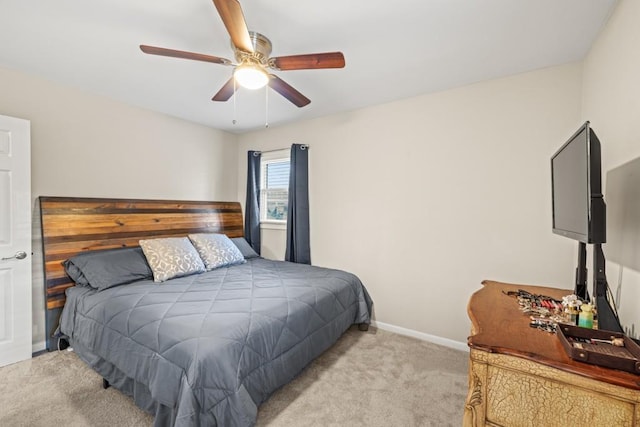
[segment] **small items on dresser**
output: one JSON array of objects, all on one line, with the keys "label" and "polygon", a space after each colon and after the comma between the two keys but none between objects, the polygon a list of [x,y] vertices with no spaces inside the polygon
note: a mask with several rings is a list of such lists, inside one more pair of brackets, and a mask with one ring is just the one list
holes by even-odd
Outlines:
[{"label": "small items on dresser", "polygon": [[557,300],[548,296],[543,295],[533,294],[523,290],[518,290],[517,292],[511,291],[505,293],[510,296],[516,296],[521,311],[525,314],[529,314],[531,320],[529,326],[535,328],[551,333],[555,333],[557,324],[564,321],[563,306],[563,301]]},{"label": "small items on dresser", "polygon": [[562,302],[560,301],[544,295],[533,294],[523,290],[519,290],[517,291],[510,291],[504,293],[510,296],[516,296],[520,309],[524,314],[528,314],[542,316],[546,316],[560,313],[562,306]]},{"label": "small items on dresser", "polygon": [[529,326],[557,335],[567,355],[574,360],[640,374],[640,347],[632,340],[621,333],[595,329],[594,314],[595,308],[591,303],[581,301],[576,295],[569,295],[562,297],[562,302],[547,296],[534,294],[523,290],[502,292],[517,298],[520,311],[530,316]]},{"label": "small items on dresser", "polygon": [[593,329],[594,318],[593,313],[593,307],[590,303],[585,303],[580,306],[580,312],[578,322],[578,326],[585,328]]},{"label": "small items on dresser", "polygon": [[557,329],[556,333],[565,351],[570,358],[583,362],[631,372],[640,375],[640,347],[632,340],[623,334],[617,332],[585,328],[562,324]]},{"label": "small items on dresser", "polygon": [[562,306],[564,307],[564,311],[567,323],[574,325],[578,324],[578,319],[580,307],[582,305],[582,301],[574,294],[570,295],[562,297]]}]

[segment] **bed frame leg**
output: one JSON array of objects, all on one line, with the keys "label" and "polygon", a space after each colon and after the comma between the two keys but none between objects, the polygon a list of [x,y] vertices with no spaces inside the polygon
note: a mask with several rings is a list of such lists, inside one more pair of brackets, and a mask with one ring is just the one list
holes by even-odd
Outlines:
[{"label": "bed frame leg", "polygon": [[361,331],[368,331],[369,327],[369,324],[365,323],[362,323],[358,324],[358,329]]},{"label": "bed frame leg", "polygon": [[106,389],[110,387],[109,381],[104,378],[103,379],[103,386],[102,384],[103,389]]}]

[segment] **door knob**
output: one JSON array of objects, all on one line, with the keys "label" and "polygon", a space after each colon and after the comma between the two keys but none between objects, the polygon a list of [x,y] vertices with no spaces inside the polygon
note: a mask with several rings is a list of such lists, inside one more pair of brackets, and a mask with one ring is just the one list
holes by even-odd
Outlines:
[{"label": "door knob", "polygon": [[27,253],[23,251],[18,251],[14,256],[8,257],[4,257],[0,259],[3,260],[7,260],[14,259],[21,260],[27,257]]}]

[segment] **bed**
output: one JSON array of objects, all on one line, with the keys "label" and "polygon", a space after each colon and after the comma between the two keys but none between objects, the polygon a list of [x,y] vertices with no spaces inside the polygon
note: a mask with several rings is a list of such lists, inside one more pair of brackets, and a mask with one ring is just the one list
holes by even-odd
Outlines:
[{"label": "bed", "polygon": [[[237,203],[60,198],[40,197],[47,295],[61,310],[59,333],[68,339],[77,354],[113,386],[132,397],[138,406],[155,415],[156,426],[249,426],[255,423],[258,406],[280,387],[290,381],[312,361],[328,348],[353,324],[369,325],[372,302],[360,280],[354,275],[343,271],[264,259],[243,246],[241,208]],[[141,252],[137,242],[167,238],[185,238],[216,233],[228,235],[242,253],[243,259],[234,264],[158,282],[144,272],[123,284],[114,285],[113,267],[122,264],[103,260],[106,255],[124,260],[123,264],[133,264]],[[65,260],[101,258],[101,275],[110,285],[96,288],[79,282],[74,285],[60,264]],[[126,270],[127,280],[135,267]]]}]

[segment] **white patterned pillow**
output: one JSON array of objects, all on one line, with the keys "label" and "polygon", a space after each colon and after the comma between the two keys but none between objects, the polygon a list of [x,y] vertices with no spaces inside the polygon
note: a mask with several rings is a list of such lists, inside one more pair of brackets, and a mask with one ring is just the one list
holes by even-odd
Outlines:
[{"label": "white patterned pillow", "polygon": [[239,264],[246,262],[242,253],[232,241],[225,234],[219,234],[209,233],[207,234],[190,234],[189,237],[203,261],[207,270],[212,270],[220,267]]},{"label": "white patterned pillow", "polygon": [[169,279],[205,271],[205,267],[195,248],[187,237],[179,238],[163,238],[144,240],[140,240],[139,243],[143,251],[148,263],[151,268],[155,282],[163,282]]}]

